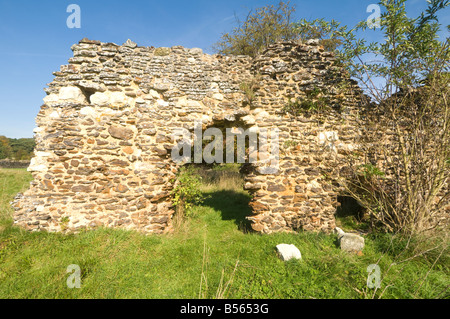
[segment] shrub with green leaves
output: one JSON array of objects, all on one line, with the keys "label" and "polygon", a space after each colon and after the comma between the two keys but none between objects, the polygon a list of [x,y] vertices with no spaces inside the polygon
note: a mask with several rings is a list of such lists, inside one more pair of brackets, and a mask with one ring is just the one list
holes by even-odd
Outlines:
[{"label": "shrub with green leaves", "polygon": [[192,208],[196,205],[201,204],[205,198],[200,188],[202,179],[199,175],[195,175],[195,171],[191,168],[182,167],[177,177],[176,185],[172,191],[173,201],[174,204],[177,208],[177,213],[181,213],[185,216],[188,216],[192,214]]},{"label": "shrub with green leaves", "polygon": [[247,55],[252,57],[256,56],[270,44],[283,40],[287,41],[294,40],[298,38],[294,24],[292,24],[292,17],[296,7],[290,5],[290,1],[286,2],[280,1],[278,5],[269,5],[261,7],[249,12],[244,21],[241,21],[236,17],[237,26],[230,32],[223,34],[218,42],[214,45],[214,49],[217,53],[227,55]]},{"label": "shrub with green leaves", "polygon": [[306,92],[305,97],[298,98],[294,101],[289,101],[283,109],[286,112],[296,116],[305,113],[318,113],[327,109],[330,104],[330,99],[326,95],[324,90],[317,87],[315,87],[311,90]]},{"label": "shrub with green leaves", "polygon": [[[353,196],[389,231],[398,231],[417,234],[448,227],[448,221],[446,209],[450,200],[449,192],[450,172],[447,162],[450,152],[450,108],[448,95],[450,83],[448,72],[450,57],[450,45],[449,38],[440,37],[439,33],[442,26],[437,15],[450,5],[450,0],[429,0],[426,10],[415,17],[409,17],[406,10],[406,0],[382,0],[378,3],[383,10],[380,19],[380,27],[373,30],[384,40],[371,42],[359,37],[357,33],[366,32],[369,27],[367,21],[362,21],[352,29],[345,31],[341,29],[338,35],[342,42],[337,55],[338,60],[371,99],[363,102],[364,116],[357,122],[357,129],[364,133],[358,145],[366,157],[366,162],[377,163],[379,172],[374,171],[374,167],[365,166],[365,173],[361,176],[359,164],[351,164],[354,175],[362,178],[341,181]],[[383,132],[389,132],[389,136],[382,140]],[[384,172],[385,176],[378,174]]]}]

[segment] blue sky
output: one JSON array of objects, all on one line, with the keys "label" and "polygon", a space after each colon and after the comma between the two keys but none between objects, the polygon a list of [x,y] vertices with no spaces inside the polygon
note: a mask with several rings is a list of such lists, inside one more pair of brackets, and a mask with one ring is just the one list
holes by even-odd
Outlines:
[{"label": "blue sky", "polygon": [[[26,0],[0,0],[0,68],[2,75],[0,79],[0,134],[13,138],[32,137],[35,126],[35,118],[45,96],[44,87],[53,80],[52,72],[59,70],[60,65],[64,65],[72,55],[71,46],[85,37],[91,39],[122,44],[129,38],[141,46],[152,46],[156,47],[180,45],[190,48],[198,47],[209,53],[213,53],[211,47],[219,39],[221,34],[232,30],[235,22],[234,15],[244,17],[250,9],[272,4],[278,4],[278,0],[273,1],[257,0],[193,0],[189,1],[173,0],[147,1],[131,0],[88,1],[84,0],[42,0],[36,1]],[[308,19],[323,18],[329,20],[334,19],[351,27],[361,20],[365,20],[371,14],[366,12],[367,6],[378,0],[291,0],[291,4],[296,5],[295,17]],[[65,11],[69,4],[78,4],[81,9],[81,29],[71,29],[67,27],[66,21],[70,14]],[[408,0],[408,11],[414,16],[426,7],[426,0]],[[450,24],[448,11],[440,17],[443,25]],[[373,37],[375,33],[371,30],[367,37]]]}]

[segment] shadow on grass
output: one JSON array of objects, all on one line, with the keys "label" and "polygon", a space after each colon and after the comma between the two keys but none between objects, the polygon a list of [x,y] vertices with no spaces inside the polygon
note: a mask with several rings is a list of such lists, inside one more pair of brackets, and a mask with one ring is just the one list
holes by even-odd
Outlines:
[{"label": "shadow on grass", "polygon": [[204,201],[203,205],[208,206],[220,212],[223,220],[233,220],[238,227],[238,229],[246,233],[252,231],[250,221],[245,218],[252,215],[252,211],[249,205],[251,199],[250,195],[241,192],[237,192],[230,190],[217,190],[219,191],[207,192],[208,198]]}]

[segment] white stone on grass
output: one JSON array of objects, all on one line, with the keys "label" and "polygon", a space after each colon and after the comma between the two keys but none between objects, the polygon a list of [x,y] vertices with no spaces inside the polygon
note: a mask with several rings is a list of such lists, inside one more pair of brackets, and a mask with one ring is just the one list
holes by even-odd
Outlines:
[{"label": "white stone on grass", "polygon": [[284,244],[280,244],[276,246],[278,254],[283,261],[287,261],[292,259],[296,259],[300,260],[302,258],[301,253],[298,248],[294,245]]}]

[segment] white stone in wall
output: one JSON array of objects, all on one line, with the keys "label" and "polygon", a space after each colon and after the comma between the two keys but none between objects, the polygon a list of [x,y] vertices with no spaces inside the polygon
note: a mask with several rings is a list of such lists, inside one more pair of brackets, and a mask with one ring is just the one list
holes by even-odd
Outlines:
[{"label": "white stone in wall", "polygon": [[212,82],[210,86],[210,91],[213,92],[219,92],[219,84],[216,82]]},{"label": "white stone in wall", "polygon": [[310,45],[312,46],[319,45],[320,43],[320,39],[311,39],[306,41],[306,45]]},{"label": "white stone in wall", "polygon": [[47,158],[52,154],[45,152],[35,152],[35,157],[32,158],[29,166],[27,170],[30,172],[43,172],[47,171]]},{"label": "white stone in wall", "polygon": [[110,99],[110,103],[113,105],[123,105],[127,103],[128,102],[128,98],[124,93],[120,92],[115,92],[111,94]]},{"label": "white stone in wall", "polygon": [[252,112],[255,117],[256,118],[257,118],[261,119],[270,117],[270,114],[266,111],[262,110],[264,109],[258,108],[256,109],[252,111],[254,112]]},{"label": "white stone in wall", "polygon": [[149,92],[149,95],[153,98],[159,99],[161,97],[159,93],[156,91],[151,89]]},{"label": "white stone in wall", "polygon": [[327,131],[325,132],[320,132],[318,136],[318,141],[319,145],[320,145],[326,149],[337,153],[336,142],[340,140],[339,139],[338,132],[334,131]]},{"label": "white stone in wall", "polygon": [[85,103],[86,99],[80,88],[76,87],[64,87],[60,89],[59,94],[59,98],[60,100],[77,102],[81,103]]},{"label": "white stone in wall", "polygon": [[157,102],[158,106],[165,107],[169,106],[169,102],[165,101],[161,99],[160,98]]},{"label": "white stone in wall", "polygon": [[114,110],[110,108],[102,108],[101,113],[103,114],[101,115],[110,116],[121,115],[121,111],[117,110]]},{"label": "white stone in wall", "polygon": [[61,116],[59,112],[57,111],[53,111],[49,116],[50,119],[57,119],[61,118]]},{"label": "white stone in wall", "polygon": [[223,94],[219,93],[214,93],[212,97],[217,100],[222,101],[224,98]]},{"label": "white stone in wall", "polygon": [[338,140],[339,140],[338,133],[335,131],[328,131],[326,132],[320,132],[318,138],[320,144],[324,144],[327,142],[334,142]]},{"label": "white stone in wall", "polygon": [[342,142],[338,144],[337,147],[339,149],[349,153],[354,151],[357,147],[356,145],[347,143],[342,143]]},{"label": "white stone in wall", "polygon": [[133,164],[134,168],[134,170],[139,171],[150,171],[154,169],[154,166],[150,164],[145,162],[138,161]]},{"label": "white stone in wall", "polygon": [[52,94],[46,96],[43,100],[45,104],[50,105],[58,102],[59,100],[59,96],[56,94],[52,93]]},{"label": "white stone in wall", "polygon": [[108,105],[109,101],[109,98],[107,94],[98,92],[90,96],[90,102],[95,105],[102,106],[104,106]]},{"label": "white stone in wall", "polygon": [[244,117],[243,116],[242,121],[243,121],[248,125],[254,125],[256,122],[255,118],[253,116],[249,115]]},{"label": "white stone in wall", "polygon": [[203,106],[203,104],[201,102],[193,100],[189,100],[184,97],[180,97],[176,103],[176,107],[179,108],[202,108]]},{"label": "white stone in wall", "polygon": [[90,107],[85,107],[80,110],[80,115],[87,116],[91,116],[89,117],[95,118],[97,115],[97,113],[94,108]]},{"label": "white stone in wall", "polygon": [[202,115],[202,123],[206,123],[205,124],[212,122],[212,117],[207,115]]},{"label": "white stone in wall", "polygon": [[78,83],[78,87],[79,86],[83,88],[95,91],[99,91],[102,92],[106,91],[106,87],[105,85],[83,80]]},{"label": "white stone in wall", "polygon": [[321,184],[320,184],[315,180],[312,181],[306,185],[307,189],[310,190],[313,188],[321,188]]},{"label": "white stone in wall", "polygon": [[200,48],[192,48],[191,50],[190,48],[190,53],[194,55],[196,54],[201,55],[203,54],[203,50]]},{"label": "white stone in wall", "polygon": [[135,103],[138,104],[144,104],[146,103],[144,99],[140,97],[139,97],[135,99]]},{"label": "white stone in wall", "polygon": [[182,108],[186,106],[187,100],[185,97],[180,97],[179,99],[178,97],[177,103],[176,101],[175,107],[180,108]]},{"label": "white stone in wall", "polygon": [[256,125],[251,127],[250,126],[249,131],[250,133],[254,133],[259,134],[260,132],[260,128]]},{"label": "white stone in wall", "polygon": [[44,164],[36,164],[34,160],[32,159],[30,163],[30,165],[27,170],[27,171],[32,172],[45,172],[47,170],[47,166]]},{"label": "white stone in wall", "polygon": [[198,101],[188,100],[187,99],[185,107],[186,106],[187,107],[197,108],[195,107],[201,108],[204,106]]}]

